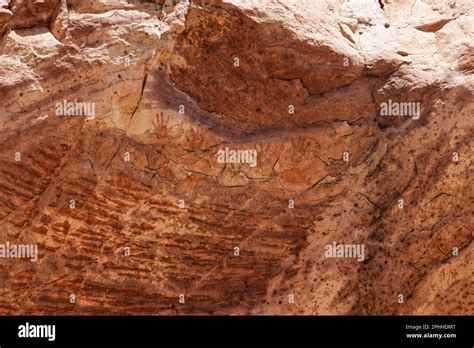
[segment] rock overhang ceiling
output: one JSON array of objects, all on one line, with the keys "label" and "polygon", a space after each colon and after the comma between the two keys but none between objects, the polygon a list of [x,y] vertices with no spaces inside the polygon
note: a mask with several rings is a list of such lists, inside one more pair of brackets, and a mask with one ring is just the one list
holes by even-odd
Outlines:
[{"label": "rock overhang ceiling", "polygon": [[[0,242],[38,245],[38,261],[0,259],[0,313],[11,314],[472,314],[472,232],[473,220],[472,161],[472,11],[469,1],[263,1],[81,1],[77,0],[5,1],[0,2],[0,141]],[[333,244],[364,245],[364,259],[328,257],[325,249]]]}]

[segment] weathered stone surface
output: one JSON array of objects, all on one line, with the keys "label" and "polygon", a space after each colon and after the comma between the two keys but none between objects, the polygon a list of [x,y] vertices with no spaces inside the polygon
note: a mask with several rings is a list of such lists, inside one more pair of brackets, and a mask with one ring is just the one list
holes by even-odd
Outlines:
[{"label": "weathered stone surface", "polygon": [[[474,219],[473,164],[473,10],[469,1],[305,0],[220,0],[210,1],[80,0],[0,1],[0,243],[38,244],[39,260],[0,258],[0,314],[473,314],[473,233]],[[334,243],[365,245],[365,260],[325,257],[325,246]],[[219,149],[257,150],[256,166],[243,163],[218,163]],[[383,116],[383,105],[387,102],[420,104],[419,116]],[[58,115],[58,102],[91,103],[95,117]]]}]

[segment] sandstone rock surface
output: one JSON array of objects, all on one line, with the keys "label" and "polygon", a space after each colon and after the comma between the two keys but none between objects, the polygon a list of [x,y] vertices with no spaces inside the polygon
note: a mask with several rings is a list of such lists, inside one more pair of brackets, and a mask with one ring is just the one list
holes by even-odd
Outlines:
[{"label": "sandstone rock surface", "polygon": [[[0,243],[36,244],[39,252],[37,263],[26,259],[0,258],[0,314],[373,314],[474,314],[473,271],[474,192],[473,167],[474,11],[470,0],[287,0],[176,0],[172,1],[132,0],[1,0],[0,9]],[[325,257],[325,247],[333,243],[365,245],[365,260]],[[257,150],[257,163],[218,163],[219,150]],[[383,115],[383,105],[394,102],[420,106],[419,114],[405,117]],[[71,102],[91,106],[89,117],[59,114],[57,109]]]}]

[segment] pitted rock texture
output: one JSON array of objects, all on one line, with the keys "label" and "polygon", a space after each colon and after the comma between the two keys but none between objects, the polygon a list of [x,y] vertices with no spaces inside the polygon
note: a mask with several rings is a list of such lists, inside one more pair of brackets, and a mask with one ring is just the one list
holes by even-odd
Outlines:
[{"label": "pitted rock texture", "polygon": [[[39,260],[0,258],[0,314],[245,314],[322,315],[474,314],[473,239],[474,216],[473,159],[474,131],[473,115],[474,23],[470,0],[389,0],[214,0],[148,0],[0,0],[0,244],[38,244]],[[364,260],[325,257],[325,247],[333,243],[365,245]],[[257,165],[218,162],[219,149],[257,150]],[[420,104],[419,117],[383,116],[382,105],[387,102]],[[58,104],[70,102],[94,105],[94,117],[58,115]]]}]

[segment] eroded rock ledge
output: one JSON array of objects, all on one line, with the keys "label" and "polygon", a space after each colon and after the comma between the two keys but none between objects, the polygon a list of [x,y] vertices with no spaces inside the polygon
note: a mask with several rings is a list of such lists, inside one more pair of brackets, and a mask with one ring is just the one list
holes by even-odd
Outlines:
[{"label": "eroded rock ledge", "polygon": [[[0,0],[0,243],[38,245],[38,262],[22,259],[0,258],[0,314],[473,314],[473,163],[473,10],[469,1],[307,0],[289,1],[267,0],[165,1],[125,0]],[[335,243],[364,245],[364,259],[325,257],[326,246]],[[227,149],[257,151],[255,167],[244,163],[218,163],[219,150]],[[90,117],[81,117],[79,108],[68,110],[68,104],[90,106]]]}]

